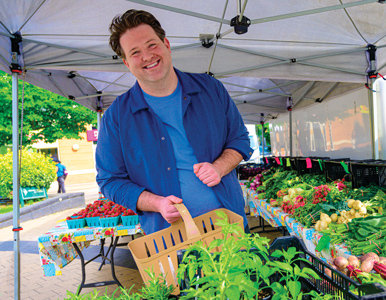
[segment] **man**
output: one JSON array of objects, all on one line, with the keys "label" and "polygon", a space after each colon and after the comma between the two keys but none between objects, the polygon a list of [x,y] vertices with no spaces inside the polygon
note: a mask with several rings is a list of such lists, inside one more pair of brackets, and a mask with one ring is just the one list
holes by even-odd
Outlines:
[{"label": "man", "polygon": [[141,226],[147,234],[163,229],[179,219],[181,215],[172,204],[184,202],[193,218],[217,208],[224,207],[244,217],[244,225],[247,224],[242,193],[234,169],[242,159],[248,160],[252,152],[249,143],[248,133],[237,109],[226,90],[219,81],[205,74],[193,74],[180,72],[172,67],[170,44],[160,24],[153,15],[145,11],[129,10],[121,16],[114,18],[110,27],[110,46],[121,58],[130,71],[137,79],[137,83],[127,92],[117,98],[103,116],[96,149],[97,181],[103,194],[112,201],[130,208],[138,213]]}]

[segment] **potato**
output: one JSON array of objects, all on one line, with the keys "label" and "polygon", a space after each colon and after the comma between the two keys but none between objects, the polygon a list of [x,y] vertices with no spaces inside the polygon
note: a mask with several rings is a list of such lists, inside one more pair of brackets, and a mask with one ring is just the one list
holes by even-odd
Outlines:
[{"label": "potato", "polygon": [[333,213],[330,217],[332,222],[336,222],[338,219],[338,215],[335,213]]},{"label": "potato", "polygon": [[354,216],[356,211],[353,207],[349,212],[352,216]]}]

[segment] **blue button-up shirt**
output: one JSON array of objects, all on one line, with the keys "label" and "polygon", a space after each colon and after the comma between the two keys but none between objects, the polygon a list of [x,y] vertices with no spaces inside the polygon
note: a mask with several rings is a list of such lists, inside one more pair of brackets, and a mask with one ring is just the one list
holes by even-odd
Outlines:
[{"label": "blue button-up shirt", "polygon": [[[140,87],[137,82],[130,90],[117,98],[104,114],[98,136],[98,142],[96,153],[97,181],[103,194],[108,198],[115,202],[131,209],[138,213],[141,226],[147,234],[163,229],[169,226],[160,213],[155,212],[137,211],[136,206],[139,195],[145,190],[161,196],[173,195],[181,198],[181,193],[173,148],[166,129],[160,118],[155,114],[145,101]],[[249,145],[248,132],[236,107],[223,85],[217,80],[205,74],[194,74],[181,72],[175,69],[182,88],[182,99],[183,123],[189,142],[193,149],[198,162],[214,162],[222,153],[226,149],[233,149],[239,152],[245,160],[249,159],[253,151]],[[220,183],[212,188],[224,207],[244,217],[245,223],[244,201],[241,189],[237,179],[235,169],[223,177]]]}]

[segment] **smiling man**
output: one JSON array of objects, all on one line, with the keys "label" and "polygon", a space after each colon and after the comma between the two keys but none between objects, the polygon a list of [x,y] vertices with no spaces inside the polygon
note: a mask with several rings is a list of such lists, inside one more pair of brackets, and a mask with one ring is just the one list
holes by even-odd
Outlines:
[{"label": "smiling man", "polygon": [[172,204],[183,202],[193,217],[197,216],[218,208],[226,208],[244,217],[244,224],[248,232],[242,193],[234,169],[242,159],[248,160],[252,153],[249,143],[248,132],[234,103],[221,83],[217,80],[205,74],[185,73],[173,68],[170,45],[160,24],[154,16],[145,11],[130,10],[114,18],[110,27],[110,45],[137,80],[136,84],[127,92],[117,98],[106,111],[102,119],[96,152],[97,180],[103,194],[112,201],[132,209],[138,213],[141,226],[147,235],[165,228],[181,217]]}]

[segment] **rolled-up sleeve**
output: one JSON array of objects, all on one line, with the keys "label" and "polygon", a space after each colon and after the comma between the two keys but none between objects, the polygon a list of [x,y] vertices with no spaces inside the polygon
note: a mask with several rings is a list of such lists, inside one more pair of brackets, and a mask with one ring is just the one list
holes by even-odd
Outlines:
[{"label": "rolled-up sleeve", "polygon": [[228,133],[226,142],[225,149],[232,149],[240,153],[245,161],[249,160],[252,154],[253,154],[253,150],[250,146],[250,141],[247,129],[237,108],[234,102],[225,88],[219,80],[215,80],[216,84],[216,89],[220,98],[222,101],[225,109],[227,121],[227,129]]},{"label": "rolled-up sleeve", "polygon": [[101,124],[98,135],[98,141],[96,151],[96,164],[97,174],[96,179],[102,193],[106,197],[114,202],[129,208],[138,213],[136,208],[139,195],[146,189],[138,185],[130,180],[126,167],[121,147],[120,134],[118,122],[119,117],[117,112],[120,110],[115,111],[114,107],[110,107],[105,113],[101,120]]}]

